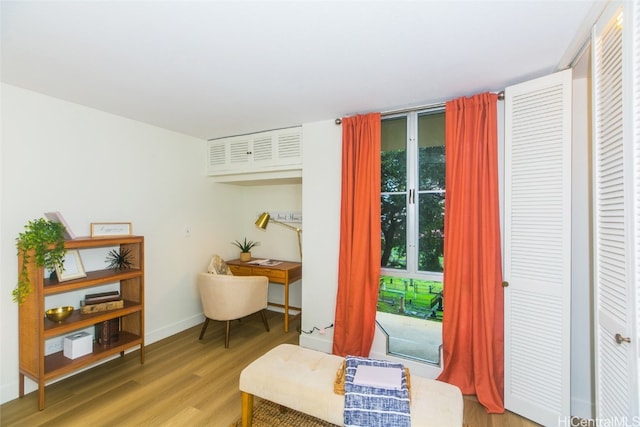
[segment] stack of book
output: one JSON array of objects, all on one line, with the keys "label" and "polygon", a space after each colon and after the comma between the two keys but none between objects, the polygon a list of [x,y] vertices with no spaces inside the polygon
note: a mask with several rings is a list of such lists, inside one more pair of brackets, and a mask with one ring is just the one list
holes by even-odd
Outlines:
[{"label": "stack of book", "polygon": [[105,292],[85,295],[85,299],[81,303],[81,313],[84,314],[97,312],[120,308],[124,307],[124,303],[118,291],[109,291]]},{"label": "stack of book", "polygon": [[105,292],[85,295],[85,300],[84,298],[85,305],[97,304],[100,303],[120,300],[120,296],[119,291],[109,291]]},{"label": "stack of book", "polygon": [[95,333],[96,341],[101,345],[106,346],[110,345],[119,340],[120,318],[115,318],[105,321],[104,321],[95,325]]}]

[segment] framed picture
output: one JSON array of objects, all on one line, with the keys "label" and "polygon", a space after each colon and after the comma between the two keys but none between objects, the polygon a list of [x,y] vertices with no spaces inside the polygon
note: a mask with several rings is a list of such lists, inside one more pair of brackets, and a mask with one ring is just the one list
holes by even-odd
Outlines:
[{"label": "framed picture", "polygon": [[129,222],[103,222],[99,223],[91,223],[91,237],[123,236],[130,235],[132,234],[132,224]]},{"label": "framed picture", "polygon": [[63,264],[63,268],[56,266],[56,272],[59,282],[81,278],[85,277],[87,276],[78,250],[67,250]]},{"label": "framed picture", "polygon": [[46,218],[51,221],[61,223],[65,228],[64,238],[68,240],[75,239],[75,234],[71,230],[69,226],[65,220],[62,216],[60,212],[46,212],[45,215]]}]

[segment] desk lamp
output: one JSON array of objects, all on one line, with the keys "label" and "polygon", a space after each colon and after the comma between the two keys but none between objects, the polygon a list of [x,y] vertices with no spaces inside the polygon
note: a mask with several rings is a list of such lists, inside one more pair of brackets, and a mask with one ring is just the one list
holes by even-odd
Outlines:
[{"label": "desk lamp", "polygon": [[255,223],[257,227],[266,230],[269,221],[277,223],[283,226],[295,231],[297,233],[300,258],[302,260],[301,234],[302,230],[289,224],[271,218],[269,213],[263,212],[259,217]]}]

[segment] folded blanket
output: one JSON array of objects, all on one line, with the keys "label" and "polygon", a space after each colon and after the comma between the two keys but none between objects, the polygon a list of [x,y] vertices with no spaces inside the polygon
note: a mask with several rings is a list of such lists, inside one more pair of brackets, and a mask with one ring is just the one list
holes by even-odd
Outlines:
[{"label": "folded blanket", "polygon": [[[402,364],[353,356],[346,356],[345,361],[346,370],[345,391],[344,424],[347,427],[410,427],[410,401],[406,375]],[[402,371],[402,386],[400,390],[371,387],[354,384],[353,380],[356,372],[357,365],[364,365],[390,367],[399,367]]]}]

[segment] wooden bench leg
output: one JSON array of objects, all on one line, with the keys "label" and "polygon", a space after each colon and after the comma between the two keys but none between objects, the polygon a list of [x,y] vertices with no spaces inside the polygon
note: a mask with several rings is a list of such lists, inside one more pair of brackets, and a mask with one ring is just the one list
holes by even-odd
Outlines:
[{"label": "wooden bench leg", "polygon": [[253,405],[253,395],[249,393],[241,392],[242,398],[242,416],[241,414],[242,427],[252,427]]}]

